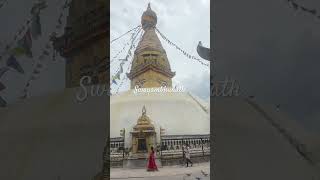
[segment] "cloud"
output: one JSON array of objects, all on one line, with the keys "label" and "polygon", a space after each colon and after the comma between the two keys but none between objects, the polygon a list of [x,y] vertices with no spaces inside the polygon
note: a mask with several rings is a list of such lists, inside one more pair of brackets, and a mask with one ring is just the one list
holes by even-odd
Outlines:
[{"label": "cloud", "polygon": [[205,72],[200,72],[195,76],[188,76],[182,79],[182,80],[178,82],[181,83],[186,90],[199,97],[203,99],[204,100],[208,100],[208,99],[210,96],[210,73],[207,71],[203,71]]}]

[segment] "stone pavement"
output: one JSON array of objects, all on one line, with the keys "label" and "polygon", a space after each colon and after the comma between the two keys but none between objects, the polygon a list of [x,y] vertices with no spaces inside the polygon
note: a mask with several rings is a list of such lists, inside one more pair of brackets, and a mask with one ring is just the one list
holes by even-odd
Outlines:
[{"label": "stone pavement", "polygon": [[195,179],[202,180],[209,180],[210,178],[210,164],[211,163],[208,162],[204,163],[194,164],[193,167],[177,166],[165,166],[161,168],[159,168],[159,171],[155,172],[149,172],[145,170],[147,169],[133,169],[115,168],[111,168],[110,173],[110,179],[131,179],[133,180],[137,179],[142,179],[146,180],[148,179],[161,180],[168,179],[173,180],[177,179],[183,180],[181,179],[190,180],[192,179],[197,180]]}]

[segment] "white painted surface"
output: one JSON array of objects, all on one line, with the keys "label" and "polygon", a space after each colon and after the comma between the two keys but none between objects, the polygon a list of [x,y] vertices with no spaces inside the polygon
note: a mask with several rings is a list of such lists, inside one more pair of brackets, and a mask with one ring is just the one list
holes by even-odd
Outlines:
[{"label": "white painted surface", "polygon": [[[141,115],[143,106],[145,105],[148,117],[150,118],[155,127],[157,135],[157,140],[159,143],[160,126],[165,129],[165,133],[170,135],[199,134],[210,134],[210,116],[189,94],[185,92],[167,93],[155,93],[145,94],[147,93],[135,94],[132,89],[123,93],[111,97],[110,106],[110,137],[119,137],[120,129],[126,128],[126,146],[131,145],[130,132],[135,124],[136,125],[138,119]],[[204,106],[209,106],[205,104],[201,104]]]}]

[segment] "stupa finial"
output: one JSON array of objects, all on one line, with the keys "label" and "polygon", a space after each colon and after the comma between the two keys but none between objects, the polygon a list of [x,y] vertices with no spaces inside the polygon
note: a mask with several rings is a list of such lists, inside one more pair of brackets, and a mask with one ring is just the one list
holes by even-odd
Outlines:
[{"label": "stupa finial", "polygon": [[145,106],[143,106],[142,111],[142,115],[146,115],[146,110]]},{"label": "stupa finial", "polygon": [[155,27],[157,23],[157,16],[155,12],[151,9],[151,5],[149,1],[146,11],[145,10],[141,18],[141,20],[142,28],[146,31],[148,29]]}]

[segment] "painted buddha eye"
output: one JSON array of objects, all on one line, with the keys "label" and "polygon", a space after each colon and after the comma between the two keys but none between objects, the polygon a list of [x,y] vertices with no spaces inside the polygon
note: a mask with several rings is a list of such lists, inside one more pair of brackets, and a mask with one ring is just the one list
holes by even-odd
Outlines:
[{"label": "painted buddha eye", "polygon": [[138,80],[136,83],[136,85],[140,88],[142,88],[144,84],[146,81],[145,79],[141,79],[143,80]]},{"label": "painted buddha eye", "polygon": [[158,81],[160,85],[160,86],[165,87],[169,84],[167,82],[160,79],[158,79]]}]

